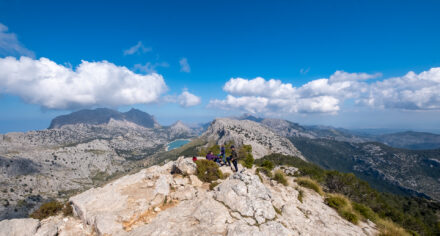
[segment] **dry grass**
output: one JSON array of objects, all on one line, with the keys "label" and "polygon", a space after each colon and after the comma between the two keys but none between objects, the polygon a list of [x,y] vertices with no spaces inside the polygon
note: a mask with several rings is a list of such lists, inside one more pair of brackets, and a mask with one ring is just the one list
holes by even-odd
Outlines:
[{"label": "dry grass", "polygon": [[274,177],[273,179],[277,181],[279,183],[283,184],[285,186],[289,185],[288,184],[287,180],[285,176],[284,172],[280,171],[282,170],[278,170],[276,171],[275,172]]},{"label": "dry grass", "polygon": [[299,185],[313,190],[319,194],[322,195],[324,195],[324,193],[321,187],[315,180],[311,179],[308,177],[300,177],[295,180]]},{"label": "dry grass", "polygon": [[380,233],[379,235],[382,236],[409,236],[412,235],[407,232],[401,227],[397,225],[393,222],[389,220],[381,219],[379,219],[375,222],[379,229]]},{"label": "dry grass", "polygon": [[344,196],[340,194],[329,194],[325,200],[326,204],[335,209],[341,217],[354,224],[358,224],[360,216],[353,210],[352,205],[350,200],[349,200]]}]

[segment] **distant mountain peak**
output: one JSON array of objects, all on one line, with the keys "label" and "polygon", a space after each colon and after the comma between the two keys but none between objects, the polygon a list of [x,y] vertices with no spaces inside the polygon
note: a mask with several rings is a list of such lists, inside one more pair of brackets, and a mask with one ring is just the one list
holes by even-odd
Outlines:
[{"label": "distant mountain peak", "polygon": [[131,122],[144,127],[151,128],[160,127],[153,116],[147,113],[137,109],[133,108],[126,112],[120,112],[112,109],[106,108],[97,108],[92,110],[90,109],[86,109],[70,113],[70,114],[59,116],[53,119],[48,129],[60,128],[65,125],[74,124],[89,124],[94,125],[103,124],[107,124],[111,119],[119,121],[126,121]]},{"label": "distant mountain peak", "polygon": [[236,118],[239,120],[249,120],[257,122],[260,122],[265,119],[254,115],[250,113],[244,113],[244,114]]}]

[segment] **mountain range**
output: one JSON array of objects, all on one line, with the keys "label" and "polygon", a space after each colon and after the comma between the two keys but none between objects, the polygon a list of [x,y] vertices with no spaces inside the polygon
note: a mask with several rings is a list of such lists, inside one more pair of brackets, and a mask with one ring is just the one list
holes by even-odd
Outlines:
[{"label": "mountain range", "polygon": [[[440,200],[440,164],[439,150],[411,150],[387,146],[418,147],[425,145],[437,148],[438,138],[436,134],[410,132],[381,135],[367,135],[348,130],[322,126],[303,126],[287,120],[259,118],[248,115],[234,118],[219,118],[206,125],[189,127],[181,122],[177,122],[170,126],[161,126],[150,114],[134,109],[123,113],[109,109],[102,108],[93,110],[83,110],[55,118],[48,129],[23,133],[11,133],[0,135],[0,219],[20,217],[25,216],[48,199],[66,199],[74,194],[150,165],[164,163],[181,155],[191,156],[198,155],[200,148],[232,141],[238,145],[247,144],[252,146],[252,154],[256,159],[272,153],[279,153],[292,156],[296,156],[325,168],[354,173],[380,190],[409,195],[414,195]],[[167,152],[165,148],[167,143],[180,138],[192,138],[193,141],[180,148]]]}]

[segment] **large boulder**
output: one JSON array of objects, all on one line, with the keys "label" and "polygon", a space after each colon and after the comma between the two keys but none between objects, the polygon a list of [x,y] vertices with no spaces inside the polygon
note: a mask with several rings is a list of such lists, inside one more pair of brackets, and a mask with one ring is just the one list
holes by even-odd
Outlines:
[{"label": "large boulder", "polygon": [[187,175],[191,175],[196,174],[197,170],[197,165],[193,162],[191,158],[185,158],[182,156],[176,160],[174,165],[173,168],[173,172],[182,174]]}]

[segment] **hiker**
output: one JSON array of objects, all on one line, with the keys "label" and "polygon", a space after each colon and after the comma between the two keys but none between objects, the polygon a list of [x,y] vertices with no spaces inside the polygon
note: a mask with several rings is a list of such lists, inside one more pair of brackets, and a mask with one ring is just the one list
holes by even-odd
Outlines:
[{"label": "hiker", "polygon": [[235,168],[235,171],[238,172],[238,165],[237,167],[238,156],[235,150],[235,146],[232,145],[231,148],[231,155],[228,159],[227,157],[227,160],[230,167],[230,162],[231,160]]},{"label": "hiker", "polygon": [[212,151],[211,151],[206,155],[206,159],[209,160],[215,161],[216,156],[214,155]]},{"label": "hiker", "polygon": [[223,164],[226,165],[226,162],[225,149],[224,145],[222,145],[221,148],[220,156],[222,157]]}]

